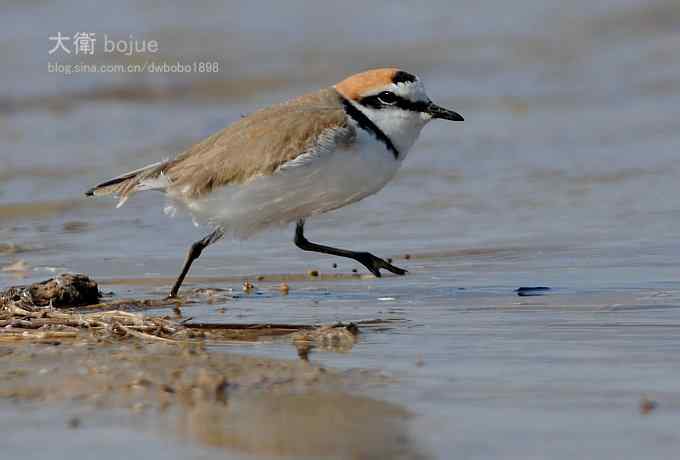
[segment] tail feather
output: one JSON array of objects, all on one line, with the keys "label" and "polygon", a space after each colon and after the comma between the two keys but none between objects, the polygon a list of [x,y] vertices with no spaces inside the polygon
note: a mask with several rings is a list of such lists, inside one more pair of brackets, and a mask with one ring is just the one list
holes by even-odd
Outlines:
[{"label": "tail feather", "polygon": [[86,196],[95,196],[112,195],[120,198],[117,207],[122,206],[132,194],[138,191],[157,189],[165,189],[169,183],[163,173],[170,162],[166,160],[152,164],[116,177],[97,185],[86,191]]}]

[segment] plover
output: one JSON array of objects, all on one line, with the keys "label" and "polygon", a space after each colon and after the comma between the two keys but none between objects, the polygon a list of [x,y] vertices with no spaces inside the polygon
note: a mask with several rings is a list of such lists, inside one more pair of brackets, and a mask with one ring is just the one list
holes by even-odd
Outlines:
[{"label": "plover", "polygon": [[381,68],[355,74],[330,87],[254,112],[189,148],[175,158],[152,164],[101,183],[86,192],[87,196],[111,194],[119,198],[117,207],[122,206],[136,191],[157,190],[166,194],[169,202],[166,212],[173,214],[178,207],[187,210],[197,222],[207,223],[215,230],[191,246],[182,269],[169,294],[175,298],[194,260],[198,258],[204,249],[227,235],[244,239],[268,227],[296,222],[294,242],[300,249],[355,259],[378,278],[382,269],[402,276],[406,271],[370,253],[336,248],[310,242],[304,235],[305,220],[311,216],[340,208],[378,192],[392,179],[424,126],[433,118],[463,122],[463,116],[434,104],[427,95],[422,81],[416,76],[395,68]]}]

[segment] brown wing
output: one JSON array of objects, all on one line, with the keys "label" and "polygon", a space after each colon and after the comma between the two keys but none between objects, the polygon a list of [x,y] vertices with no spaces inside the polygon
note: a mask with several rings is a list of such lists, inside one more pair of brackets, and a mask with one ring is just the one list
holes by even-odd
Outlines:
[{"label": "brown wing", "polygon": [[340,97],[335,89],[329,88],[302,96],[286,103],[266,108],[245,117],[180,154],[163,172],[170,182],[170,189],[178,190],[186,196],[197,197],[221,185],[242,183],[255,176],[272,174],[280,165],[295,158],[313,146],[321,133],[330,128],[345,128],[346,133],[352,132],[347,138],[353,137],[353,131],[347,124]]}]

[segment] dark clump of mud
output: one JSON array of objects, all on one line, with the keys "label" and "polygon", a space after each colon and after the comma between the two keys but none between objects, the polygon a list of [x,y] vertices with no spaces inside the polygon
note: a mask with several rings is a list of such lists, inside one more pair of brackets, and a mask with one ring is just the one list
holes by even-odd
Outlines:
[{"label": "dark clump of mud", "polygon": [[62,274],[57,277],[27,286],[15,286],[0,292],[0,307],[11,302],[19,303],[25,306],[45,306],[50,305],[55,307],[88,305],[98,302],[100,298],[100,294],[97,283],[85,275],[79,274]]},{"label": "dark clump of mud", "polygon": [[97,283],[89,279],[87,276],[79,274],[64,274],[52,279],[31,285],[29,291],[32,302],[36,305],[42,306],[51,304],[56,307],[63,306],[77,306],[90,304],[99,301],[100,295]]}]

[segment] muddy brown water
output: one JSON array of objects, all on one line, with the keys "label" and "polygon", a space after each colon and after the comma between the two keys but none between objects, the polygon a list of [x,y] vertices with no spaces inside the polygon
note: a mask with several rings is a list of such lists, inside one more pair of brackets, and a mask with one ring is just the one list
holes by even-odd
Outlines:
[{"label": "muddy brown water", "polygon": [[[95,182],[174,154],[256,108],[336,81],[364,67],[397,65],[423,76],[432,99],[465,115],[463,124],[434,123],[426,128],[397,178],[376,196],[354,206],[308,221],[311,240],[376,252],[409,270],[407,277],[352,277],[353,263],[298,251],[292,244],[292,228],[273,231],[246,242],[227,241],[210,248],[194,267],[186,288],[234,289],[228,300],[193,304],[184,313],[202,322],[246,322],[321,323],[376,318],[391,320],[389,327],[367,329],[350,353],[311,352],[310,360],[337,369],[369,368],[389,375],[396,382],[364,392],[415,413],[408,430],[435,458],[672,458],[680,444],[680,339],[680,161],[680,58],[680,6],[671,1],[523,2],[429,2],[426,6],[380,2],[333,5],[298,1],[266,4],[215,2],[161,8],[153,2],[121,2],[110,15],[89,7],[9,1],[0,17],[0,54],[3,60],[0,100],[0,268],[24,261],[19,270],[0,271],[0,287],[40,280],[62,271],[87,272],[117,297],[149,298],[165,295],[190,243],[204,235],[186,216],[167,219],[160,195],[139,195],[117,211],[110,200],[86,200],[81,193]],[[81,31],[159,40],[161,61],[219,61],[219,74],[48,74],[50,35]],[[84,447],[85,439],[71,437],[63,422],[76,405],[31,409],[4,402],[0,411],[11,440],[2,447],[14,458],[29,444],[37,458]],[[187,443],[116,423],[116,414],[92,415],[86,444],[99,447],[103,457],[118,458],[117,444],[126,443],[140,457],[224,458],[224,451],[201,442]],[[212,350],[294,359],[297,351],[287,342],[273,341],[247,346],[213,346]],[[131,62],[135,59],[101,54],[91,57],[94,63]],[[642,416],[638,407],[643,395],[657,402],[656,410]],[[516,288],[551,287],[535,296],[517,296]],[[241,281],[248,278],[257,286],[252,294],[241,293]],[[41,427],[41,439],[28,438],[22,427]],[[276,288],[284,277],[291,288],[285,297]],[[303,275],[313,268],[325,275],[313,280]]]}]

